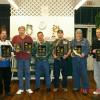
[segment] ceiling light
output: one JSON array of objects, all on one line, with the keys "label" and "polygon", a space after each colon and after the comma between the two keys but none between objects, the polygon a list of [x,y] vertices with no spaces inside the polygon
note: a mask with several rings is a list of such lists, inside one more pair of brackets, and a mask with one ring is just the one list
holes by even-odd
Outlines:
[{"label": "ceiling light", "polygon": [[78,4],[74,7],[74,10],[76,10],[82,6],[87,0],[80,0]]},{"label": "ceiling light", "polygon": [[15,9],[19,9],[19,8],[15,1],[13,0],[8,0],[8,1]]}]

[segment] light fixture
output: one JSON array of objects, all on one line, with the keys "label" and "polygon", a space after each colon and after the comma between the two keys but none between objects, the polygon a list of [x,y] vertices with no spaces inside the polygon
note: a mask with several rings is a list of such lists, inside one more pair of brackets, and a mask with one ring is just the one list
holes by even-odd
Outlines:
[{"label": "light fixture", "polygon": [[8,0],[8,1],[15,9],[19,9],[19,8],[15,1],[13,0]]},{"label": "light fixture", "polygon": [[74,7],[74,10],[76,10],[84,4],[87,0],[80,0],[78,4]]}]

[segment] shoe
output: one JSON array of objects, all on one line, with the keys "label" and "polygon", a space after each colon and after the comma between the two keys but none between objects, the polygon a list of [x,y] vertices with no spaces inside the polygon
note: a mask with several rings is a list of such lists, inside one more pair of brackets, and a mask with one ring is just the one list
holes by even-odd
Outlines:
[{"label": "shoe", "polygon": [[41,89],[39,88],[37,88],[33,91],[37,92]]},{"label": "shoe", "polygon": [[20,89],[15,93],[18,94],[22,94],[24,91]]},{"label": "shoe", "polygon": [[73,88],[74,93],[75,92],[79,92],[81,90],[77,88]]},{"label": "shoe", "polygon": [[13,95],[9,92],[4,94],[6,95],[4,96],[9,96]]},{"label": "shoe", "polygon": [[67,92],[69,90],[67,88],[63,88],[64,92]]},{"label": "shoe", "polygon": [[82,89],[82,93],[83,95],[87,95],[88,94],[88,90],[86,89]]},{"label": "shoe", "polygon": [[4,100],[4,96],[0,94],[0,100]]},{"label": "shoe", "polygon": [[58,91],[58,88],[54,88],[53,91],[56,92]]},{"label": "shoe", "polygon": [[0,96],[4,95],[2,94],[4,93],[0,93]]},{"label": "shoe", "polygon": [[34,93],[33,92],[31,89],[27,89],[26,92],[30,94]]},{"label": "shoe", "polygon": [[100,89],[95,89],[97,90],[92,93],[95,95],[99,95],[100,93]]},{"label": "shoe", "polygon": [[50,88],[47,88],[47,93],[48,93],[52,90]]}]

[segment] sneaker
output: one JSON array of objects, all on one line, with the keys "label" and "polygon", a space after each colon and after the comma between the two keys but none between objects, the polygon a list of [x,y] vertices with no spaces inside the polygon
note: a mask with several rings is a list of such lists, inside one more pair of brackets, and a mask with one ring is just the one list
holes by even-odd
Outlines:
[{"label": "sneaker", "polygon": [[95,89],[97,90],[92,93],[95,95],[99,95],[100,94],[100,90],[99,89]]},{"label": "sneaker", "polygon": [[22,94],[24,91],[20,89],[15,93],[18,94]]},{"label": "sneaker", "polygon": [[86,89],[82,89],[82,93],[83,95],[87,95],[88,94],[88,90]]},{"label": "sneaker", "polygon": [[38,88],[34,89],[35,92],[39,92],[40,90],[40,88]]},{"label": "sneaker", "polygon": [[64,92],[67,92],[69,90],[67,88],[63,88]]},{"label": "sneaker", "polygon": [[56,92],[58,91],[58,88],[54,88],[53,91]]},{"label": "sneaker", "polygon": [[26,92],[30,94],[34,93],[33,92],[31,89],[27,89]]},{"label": "sneaker", "polygon": [[4,100],[4,96],[2,95],[0,95],[0,100]]}]

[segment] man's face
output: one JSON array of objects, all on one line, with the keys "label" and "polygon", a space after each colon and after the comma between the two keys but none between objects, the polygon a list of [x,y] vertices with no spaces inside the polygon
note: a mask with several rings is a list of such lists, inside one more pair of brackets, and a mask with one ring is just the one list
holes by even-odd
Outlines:
[{"label": "man's face", "polygon": [[96,32],[97,39],[98,37],[100,40],[100,29],[97,29]]},{"label": "man's face", "polygon": [[75,34],[76,39],[80,40],[81,38],[82,40],[82,33],[78,32]]},{"label": "man's face", "polygon": [[25,29],[23,28],[19,28],[21,29],[18,29],[20,35],[23,34],[25,34]]},{"label": "man's face", "polygon": [[58,38],[63,38],[63,34],[64,35],[62,32],[59,32],[58,34],[57,32]]},{"label": "man's face", "polygon": [[6,40],[7,36],[7,32],[6,31],[2,31],[0,35],[1,40]]},{"label": "man's face", "polygon": [[37,36],[39,41],[43,41],[44,40],[44,36],[43,33],[39,33]]}]

